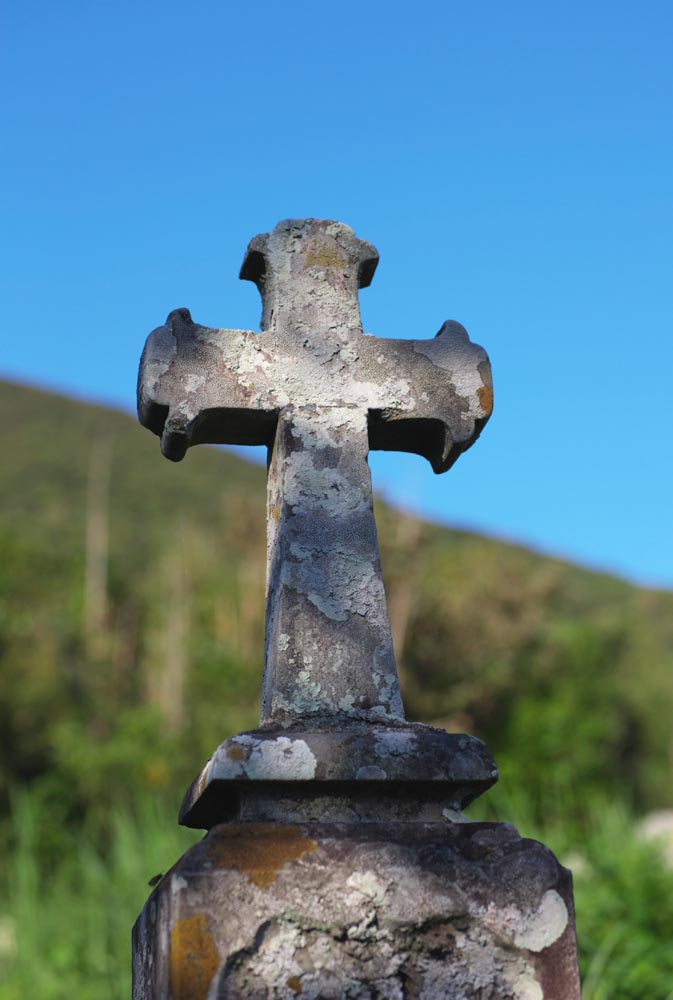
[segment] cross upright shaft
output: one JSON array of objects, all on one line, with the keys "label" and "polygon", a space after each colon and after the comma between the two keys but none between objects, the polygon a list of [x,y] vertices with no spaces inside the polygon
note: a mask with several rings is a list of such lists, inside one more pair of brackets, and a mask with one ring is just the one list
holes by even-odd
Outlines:
[{"label": "cross upright shaft", "polygon": [[383,587],[367,456],[369,448],[415,452],[428,458],[436,472],[445,471],[476,438],[490,414],[492,399],[489,362],[483,349],[472,344],[460,324],[445,322],[434,341],[386,340],[362,333],[357,291],[370,283],[378,258],[376,250],[341,223],[309,219],[283,221],[271,233],[256,237],[249,246],[240,276],[256,283],[263,298],[262,332],[206,329],[193,323],[187,310],[177,310],[149,337],[141,364],[138,395],[140,421],[161,436],[164,455],[179,461],[189,445],[203,442],[265,444],[269,447],[267,601],[262,721],[290,722],[304,717],[349,717],[375,721],[404,718]]}]

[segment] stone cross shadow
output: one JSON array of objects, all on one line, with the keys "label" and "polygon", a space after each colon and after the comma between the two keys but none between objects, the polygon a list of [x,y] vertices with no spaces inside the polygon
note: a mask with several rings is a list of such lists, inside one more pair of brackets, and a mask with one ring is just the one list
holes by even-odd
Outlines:
[{"label": "stone cross shadow", "polygon": [[389,340],[362,333],[357,290],[370,284],[378,261],[377,250],[341,223],[311,219],[285,221],[250,242],[240,276],[256,283],[263,300],[262,332],[207,328],[194,323],[187,309],[178,309],[148,338],[140,368],[138,400],[140,422],[160,436],[163,455],[178,462],[190,445],[202,443],[265,445],[269,448],[266,637],[261,722],[287,724],[311,717],[379,722],[404,719],[382,578],[367,456],[369,449],[397,450],[424,455],[437,473],[445,472],[476,439],[492,410],[491,368],[484,349],[471,343],[462,325],[446,321],[433,340]]}]

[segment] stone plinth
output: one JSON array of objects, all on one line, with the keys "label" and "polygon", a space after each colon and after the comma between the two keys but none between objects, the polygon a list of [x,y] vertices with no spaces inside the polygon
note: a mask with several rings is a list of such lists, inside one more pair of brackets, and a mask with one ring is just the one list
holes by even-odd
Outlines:
[{"label": "stone plinth", "polygon": [[215,826],[201,842],[186,853],[153,892],[134,929],[134,1000],[262,1000],[268,998],[419,1000],[580,1000],[570,877],[545,846],[523,838],[508,824],[454,822],[446,820],[431,822],[297,823],[231,823]]},{"label": "stone plinth", "polygon": [[205,830],[230,819],[287,819],[290,814],[302,820],[324,819],[350,821],[383,817],[384,803],[390,803],[390,817],[401,819],[443,818],[442,808],[458,813],[495,783],[499,774],[487,745],[473,736],[451,733],[422,724],[405,722],[365,723],[350,719],[314,719],[288,726],[269,725],[228,738],[219,746],[185,796],[179,816],[182,825]]}]

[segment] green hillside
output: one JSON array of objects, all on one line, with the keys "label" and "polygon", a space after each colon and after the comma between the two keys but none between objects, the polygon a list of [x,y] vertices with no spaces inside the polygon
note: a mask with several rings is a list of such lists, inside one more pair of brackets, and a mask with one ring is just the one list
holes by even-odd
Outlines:
[{"label": "green hillside", "polygon": [[[161,458],[157,440],[127,415],[14,384],[0,383],[1,484],[0,495],[0,1000],[39,995],[40,1000],[120,1000],[129,996],[129,929],[148,891],[147,878],[170,865],[195,836],[174,825],[181,794],[223,737],[257,723],[263,643],[265,471],[218,449],[197,448],[177,467]],[[485,737],[501,767],[502,781],[476,804],[472,814],[516,821],[525,835],[539,835],[575,867],[579,938],[586,1000],[671,1000],[673,880],[655,849],[638,841],[636,815],[673,804],[673,593],[650,591],[497,541],[424,523],[377,505],[384,574],[408,717]]]}]

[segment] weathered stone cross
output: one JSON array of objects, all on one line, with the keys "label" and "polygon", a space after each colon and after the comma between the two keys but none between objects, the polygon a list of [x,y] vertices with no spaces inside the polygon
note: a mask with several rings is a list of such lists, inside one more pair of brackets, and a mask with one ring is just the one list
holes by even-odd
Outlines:
[{"label": "weathered stone cross", "polygon": [[261,722],[289,723],[305,717],[347,717],[373,721],[404,718],[382,580],[367,456],[369,448],[415,452],[429,459],[436,473],[445,471],[476,438],[491,412],[492,396],[489,360],[482,348],[472,344],[460,324],[445,322],[434,340],[387,340],[362,333],[357,290],[370,284],[378,259],[376,249],[341,223],[309,219],[282,221],[271,233],[255,237],[249,245],[240,276],[256,283],[263,298],[262,333],[202,327],[193,323],[187,309],[176,310],[147,340],[139,374],[138,401],[140,421],[160,436],[163,454],[179,461],[190,445],[201,443],[255,444],[269,447],[266,643]]}]

